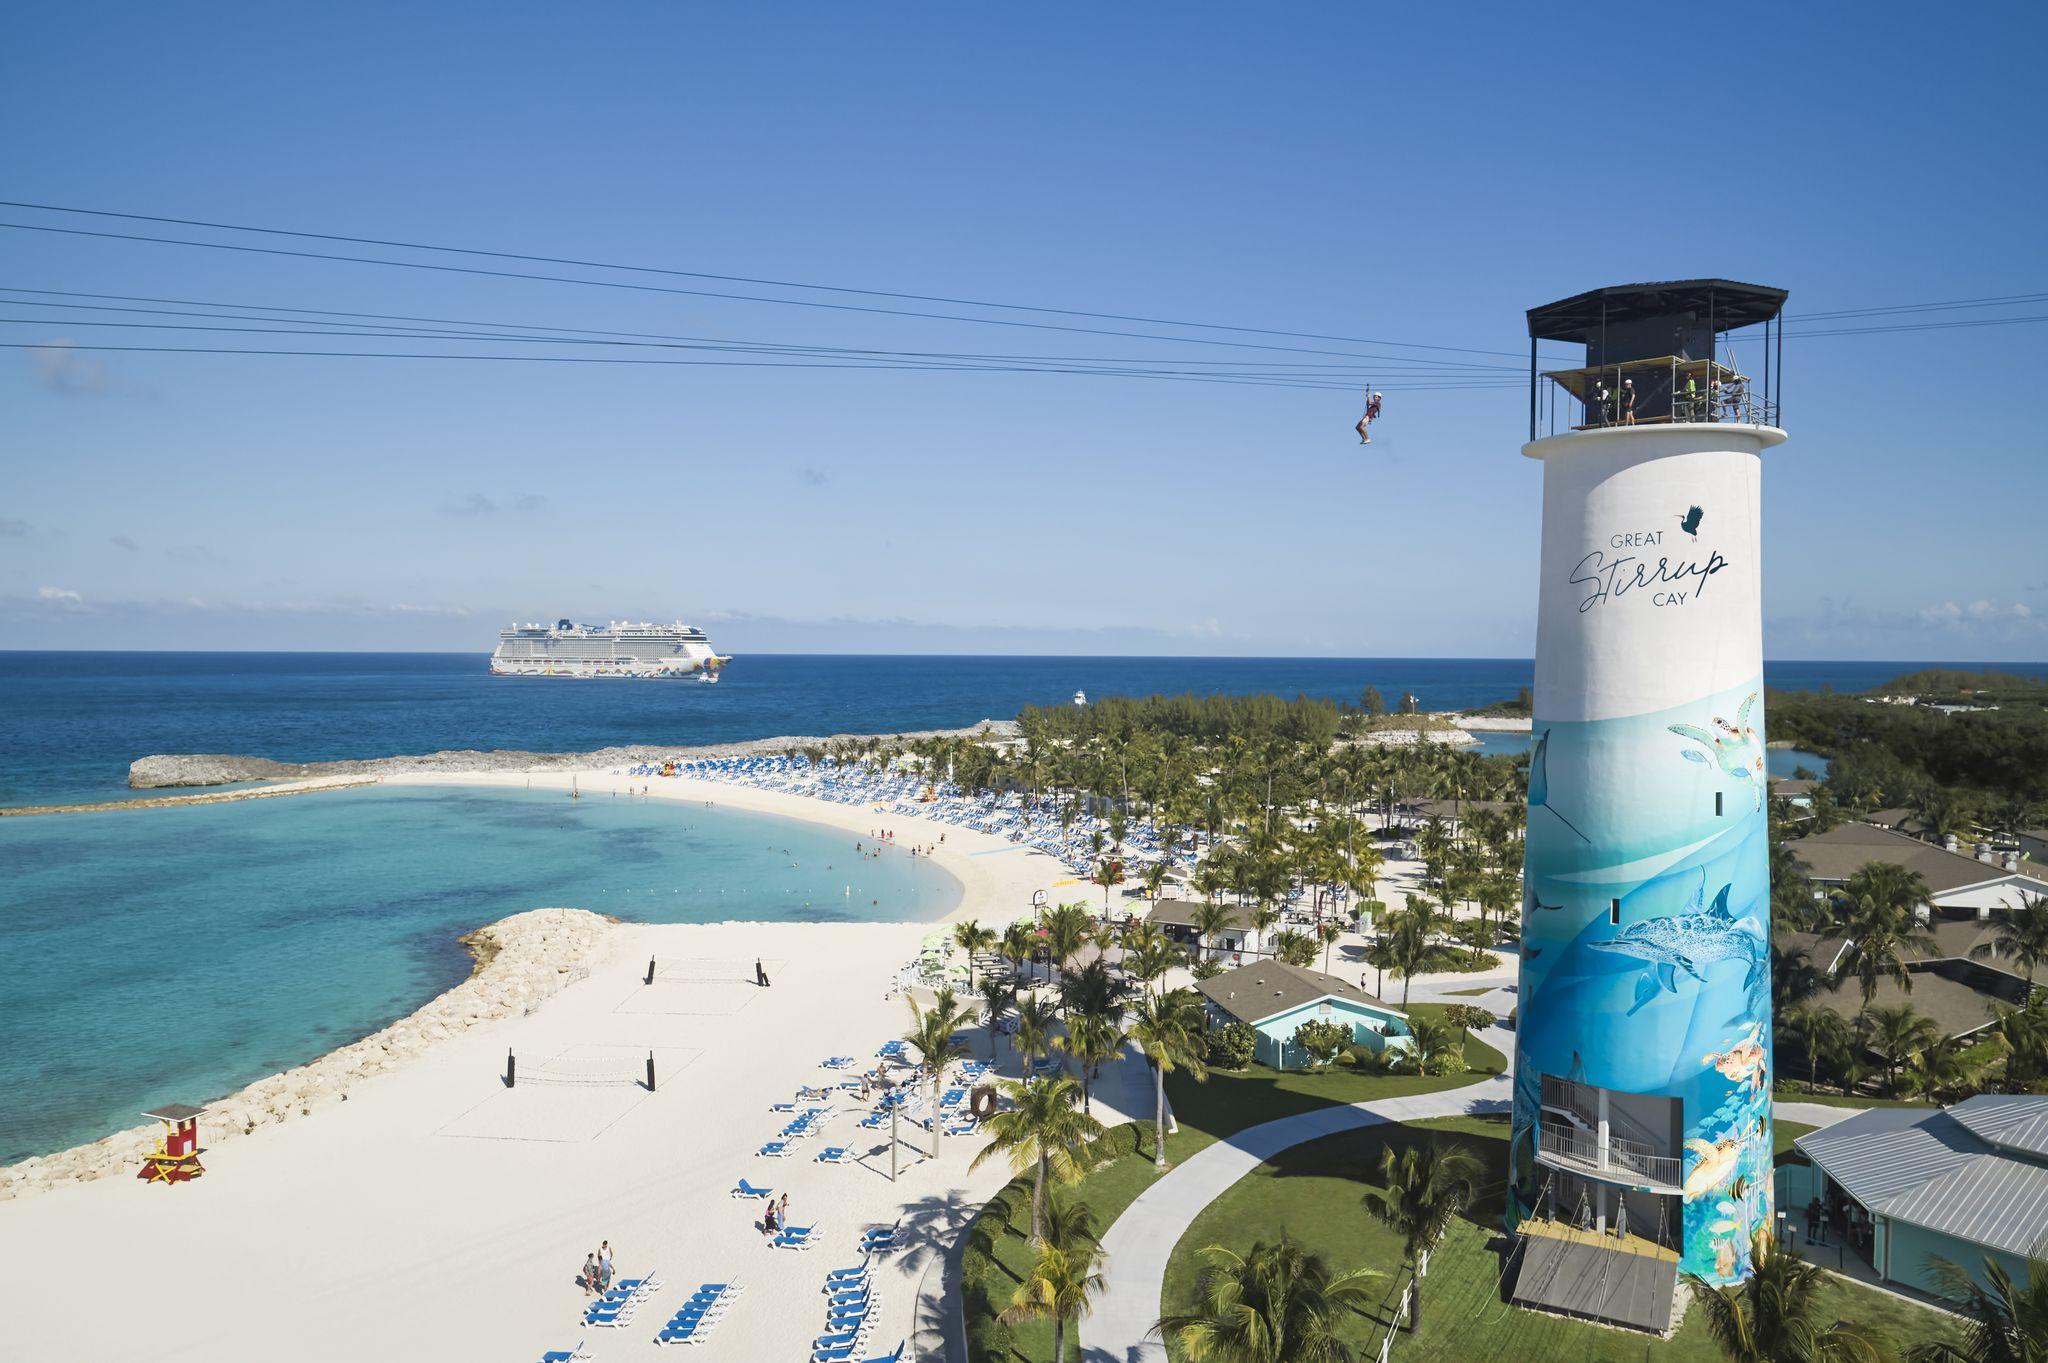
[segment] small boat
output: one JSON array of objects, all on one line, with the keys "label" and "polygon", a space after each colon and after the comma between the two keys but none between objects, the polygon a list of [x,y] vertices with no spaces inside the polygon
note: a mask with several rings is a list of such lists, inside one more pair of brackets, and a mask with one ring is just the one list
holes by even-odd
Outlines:
[{"label": "small boat", "polygon": [[1072,703],[1076,706],[1084,706],[1088,703],[1085,691],[1081,690],[1077,690],[1074,694]]}]

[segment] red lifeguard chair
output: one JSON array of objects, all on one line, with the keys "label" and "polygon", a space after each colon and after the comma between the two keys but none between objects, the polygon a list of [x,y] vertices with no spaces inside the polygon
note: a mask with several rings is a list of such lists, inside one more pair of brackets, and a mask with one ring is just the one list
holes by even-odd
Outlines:
[{"label": "red lifeguard chair", "polygon": [[198,1178],[205,1172],[198,1158],[198,1120],[207,1109],[174,1102],[143,1113],[146,1118],[163,1121],[166,1131],[154,1152],[144,1156],[144,1163],[137,1176],[145,1182],[178,1183]]}]

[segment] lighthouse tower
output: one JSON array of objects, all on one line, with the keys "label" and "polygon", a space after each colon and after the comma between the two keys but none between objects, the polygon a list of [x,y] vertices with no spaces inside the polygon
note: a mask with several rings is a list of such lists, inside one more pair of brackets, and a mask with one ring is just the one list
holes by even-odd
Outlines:
[{"label": "lighthouse tower", "polygon": [[[1603,288],[1531,310],[1531,438],[1522,453],[1543,463],[1543,522],[1516,1054],[1511,1216],[1535,1248],[1597,1259],[1625,1251],[1630,1268],[1598,1282],[1690,1272],[1723,1284],[1747,1276],[1753,1231],[1771,1225],[1772,1172],[1769,911],[1765,729],[1760,628],[1760,477],[1762,452],[1781,442],[1771,331],[1786,292],[1720,279]],[[1538,372],[1539,342],[1584,346],[1583,366]],[[1543,1303],[1622,1320],[1630,1313],[1599,1301],[1562,1299]],[[1543,1297],[1526,1257],[1519,1297]],[[1726,332],[1757,327],[1732,346]]]}]

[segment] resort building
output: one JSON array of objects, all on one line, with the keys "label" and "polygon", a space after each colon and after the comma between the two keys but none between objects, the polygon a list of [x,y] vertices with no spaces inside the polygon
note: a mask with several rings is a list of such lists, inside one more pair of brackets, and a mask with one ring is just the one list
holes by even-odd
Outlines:
[{"label": "resort building", "polygon": [[1994,910],[2019,907],[2029,895],[2048,894],[2048,868],[2025,865],[2016,852],[1999,853],[1984,843],[1967,852],[1953,836],[1940,846],[1870,822],[1852,822],[1790,842],[1789,849],[1806,874],[1820,886],[1842,886],[1865,864],[1887,861],[1919,874],[1929,889],[1929,909],[1986,919]]},{"label": "resort building", "polygon": [[1251,909],[1243,905],[1232,905],[1228,925],[1211,940],[1203,941],[1197,929],[1198,915],[1207,906],[1201,902],[1161,898],[1146,915],[1147,921],[1161,929],[1169,939],[1184,945],[1203,947],[1205,955],[1226,960],[1234,964],[1245,955],[1256,956],[1268,949],[1266,937],[1254,924]]},{"label": "resort building", "polygon": [[1291,1040],[1297,1028],[1306,1021],[1334,1022],[1350,1026],[1353,1043],[1379,1051],[1410,1047],[1406,1014],[1338,977],[1268,959],[1234,969],[1197,984],[1206,999],[1211,1019],[1218,1023],[1245,1022],[1258,1033],[1255,1060],[1277,1069],[1306,1067],[1310,1058]]},{"label": "resort building", "polygon": [[1838,1260],[1846,1271],[1940,1295],[1936,1259],[1956,1264],[1982,1280],[1984,1259],[1991,1257],[2020,1283],[2027,1281],[2026,1255],[2048,1239],[2048,1095],[1984,1095],[1942,1109],[1876,1108],[1799,1138],[1795,1145],[1811,1166],[1787,1165],[1779,1174],[1781,1205],[1792,1225],[1806,1232],[1810,1202],[1820,1202],[1819,1242],[1804,1251],[1824,1266]]}]

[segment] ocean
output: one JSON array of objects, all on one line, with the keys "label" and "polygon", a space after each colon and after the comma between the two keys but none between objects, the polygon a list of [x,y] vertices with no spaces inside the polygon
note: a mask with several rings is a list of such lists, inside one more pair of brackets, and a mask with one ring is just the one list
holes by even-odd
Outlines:
[{"label": "ocean", "polygon": [[[128,763],[149,753],[233,753],[293,760],[360,758],[461,748],[578,751],[631,742],[699,744],[796,734],[871,733],[967,725],[986,718],[1012,718],[1025,704],[1066,704],[1077,689],[1092,696],[1266,691],[1354,700],[1370,685],[1392,701],[1412,690],[1426,709],[1456,709],[1507,699],[1532,681],[1532,663],[1508,659],[1302,659],[755,655],[738,657],[719,686],[649,682],[491,677],[483,654],[351,654],[0,652],[0,804],[79,802],[125,798]],[[1976,668],[1982,663],[1782,662],[1766,664],[1767,684],[1781,689],[1864,689],[1921,666]],[[1510,736],[1488,740],[1487,750],[1518,751]],[[2048,677],[2048,664],[2001,667]]]}]

